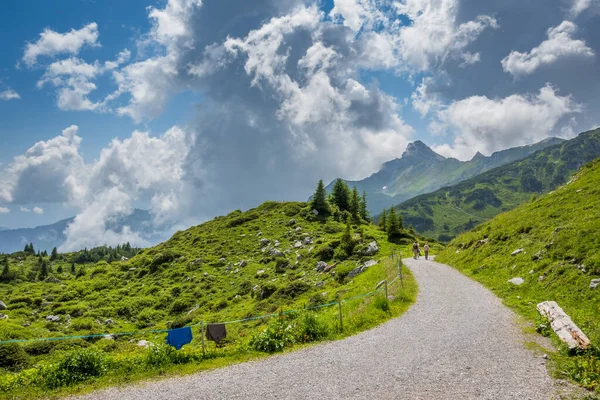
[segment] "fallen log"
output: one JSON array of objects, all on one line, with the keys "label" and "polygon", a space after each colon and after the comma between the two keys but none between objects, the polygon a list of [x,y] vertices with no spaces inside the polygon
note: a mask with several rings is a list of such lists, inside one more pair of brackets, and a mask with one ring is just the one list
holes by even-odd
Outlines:
[{"label": "fallen log", "polygon": [[555,301],[545,301],[537,305],[537,309],[539,313],[550,321],[553,330],[561,340],[567,344],[570,350],[572,350],[576,348],[585,349],[590,345],[590,341],[588,338],[577,326]]}]

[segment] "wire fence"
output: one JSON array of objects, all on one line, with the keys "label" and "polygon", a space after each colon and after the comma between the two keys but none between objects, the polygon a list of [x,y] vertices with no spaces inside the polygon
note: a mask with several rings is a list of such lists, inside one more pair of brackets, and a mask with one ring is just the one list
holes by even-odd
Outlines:
[{"label": "wire fence", "polygon": [[[222,322],[211,322],[210,324],[221,324],[225,325],[240,324],[267,319],[284,315],[299,313],[311,310],[320,309],[340,305],[340,324],[342,320],[342,311],[341,304],[362,298],[370,297],[381,291],[385,291],[387,296],[388,288],[394,284],[398,279],[404,287],[402,268],[402,264],[398,255],[394,252],[389,256],[393,260],[397,259],[398,274],[392,281],[388,282],[387,278],[382,281],[377,285],[376,289],[370,292],[361,294],[345,299],[338,297],[337,301],[316,305],[310,306],[300,309],[287,310],[274,313],[267,314],[249,317],[247,318]],[[13,339],[0,341],[0,345],[11,343],[26,343],[42,341],[57,341],[79,339],[110,338],[114,339],[121,336],[144,336],[152,334],[168,333],[171,329],[156,329],[154,330],[144,330],[129,332],[105,333],[71,336],[64,336],[44,338],[20,339]],[[200,321],[199,323],[183,326],[192,328],[197,327],[205,327],[209,324],[205,321]]]}]

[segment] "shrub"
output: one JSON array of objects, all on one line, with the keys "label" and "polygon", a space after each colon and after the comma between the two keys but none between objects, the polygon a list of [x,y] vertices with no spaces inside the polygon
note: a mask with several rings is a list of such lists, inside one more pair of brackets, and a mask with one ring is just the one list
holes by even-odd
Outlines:
[{"label": "shrub", "polygon": [[102,339],[96,343],[96,347],[100,350],[106,353],[111,352],[117,349],[117,344],[115,340],[107,339]]},{"label": "shrub", "polygon": [[147,308],[140,312],[138,315],[137,321],[135,323],[136,327],[141,329],[149,327],[153,325],[159,321],[162,317],[162,313],[158,311],[151,309]]},{"label": "shrub", "polygon": [[292,283],[285,287],[280,288],[276,293],[282,297],[294,298],[310,290],[311,286],[305,282],[297,281]]},{"label": "shrub", "polygon": [[326,244],[325,244],[316,249],[316,253],[318,258],[322,261],[326,261],[331,260],[332,257],[333,259],[334,253],[334,249],[328,245]]},{"label": "shrub", "polygon": [[329,334],[329,328],[327,324],[319,320],[314,313],[306,313],[301,319],[298,328],[298,336],[302,342],[309,342],[321,340],[325,339]]},{"label": "shrub", "polygon": [[390,307],[388,299],[384,296],[376,296],[374,300],[374,306],[378,309],[385,312],[389,312],[390,311]]},{"label": "shrub", "polygon": [[36,356],[48,354],[53,350],[57,342],[53,341],[32,341],[34,342],[27,343],[24,347],[25,352],[32,356]]},{"label": "shrub", "polygon": [[285,347],[290,346],[296,343],[296,333],[294,327],[291,323],[275,320],[268,325],[267,328],[253,337],[250,342],[251,347],[258,351],[270,353],[280,351],[282,351]]},{"label": "shrub", "polygon": [[178,314],[186,311],[190,309],[194,306],[194,302],[192,299],[186,298],[181,298],[174,301],[171,306],[171,310],[170,310],[172,314]]},{"label": "shrub", "polygon": [[148,349],[144,360],[146,365],[152,368],[156,368],[160,369],[172,364],[172,355],[176,351],[172,346],[161,343],[151,345]]},{"label": "shrub", "polygon": [[60,359],[58,363],[42,367],[39,371],[39,378],[46,387],[55,388],[63,386],[68,386],[101,376],[107,372],[108,368],[106,355],[96,350],[88,349],[83,349],[67,354]]},{"label": "shrub", "polygon": [[191,315],[183,315],[178,317],[177,317],[171,324],[169,328],[172,329],[180,328],[185,326],[189,324],[193,321],[193,316]]},{"label": "shrub", "polygon": [[7,343],[0,345],[0,368],[4,368],[6,369],[15,371],[24,368],[28,365],[28,355],[25,351],[22,346],[17,343]]},{"label": "shrub", "polygon": [[73,320],[70,326],[70,328],[76,331],[88,331],[93,329],[95,323],[93,319],[89,318],[79,318]]}]

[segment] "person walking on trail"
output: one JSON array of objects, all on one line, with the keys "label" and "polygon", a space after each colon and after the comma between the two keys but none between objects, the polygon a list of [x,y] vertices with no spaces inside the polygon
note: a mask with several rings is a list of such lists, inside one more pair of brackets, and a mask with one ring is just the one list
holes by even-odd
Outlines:
[{"label": "person walking on trail", "polygon": [[426,242],[423,248],[426,261],[427,259],[428,261],[429,247],[428,242],[427,244]]},{"label": "person walking on trail", "polygon": [[419,247],[417,242],[415,241],[412,246],[413,256],[415,260],[418,258],[419,252]]}]

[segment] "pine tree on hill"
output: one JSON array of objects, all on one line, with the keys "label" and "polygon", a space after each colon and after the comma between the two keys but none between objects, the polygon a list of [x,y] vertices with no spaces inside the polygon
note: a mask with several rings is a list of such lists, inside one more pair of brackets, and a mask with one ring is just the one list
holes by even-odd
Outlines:
[{"label": "pine tree on hill", "polygon": [[[311,210],[313,209],[318,211],[320,215],[328,215],[330,210],[329,211],[329,206],[326,199],[326,191],[322,180],[319,180],[318,185],[312,199],[311,204]],[[131,248],[128,242],[126,245],[131,249]]]},{"label": "pine tree on hill", "polygon": [[337,179],[333,187],[331,195],[331,201],[342,211],[350,211],[350,198],[351,194],[347,184],[341,179]]},{"label": "pine tree on hill", "polygon": [[48,276],[48,264],[46,260],[44,259],[42,262],[40,271],[38,277],[39,280],[41,281],[45,280]]},{"label": "pine tree on hill", "polygon": [[387,213],[385,207],[382,212],[380,217],[379,226],[384,232],[387,231]]},{"label": "pine tree on hill", "polygon": [[51,253],[50,260],[51,261],[53,261],[57,259],[58,258],[58,254],[57,249],[58,248],[54,247]]},{"label": "pine tree on hill", "polygon": [[2,274],[0,276],[0,281],[4,282],[8,282],[10,279],[10,269],[8,259],[8,257],[4,257],[3,264]]},{"label": "pine tree on hill", "polygon": [[387,232],[389,237],[399,234],[400,232],[398,224],[398,217],[395,211],[395,207],[391,207],[389,213],[387,217]]},{"label": "pine tree on hill", "polygon": [[350,202],[350,210],[349,210],[352,215],[353,219],[355,223],[359,223],[361,218],[360,213],[360,197],[357,189],[354,185],[352,192],[352,194]]},{"label": "pine tree on hill", "polygon": [[363,190],[362,196],[360,202],[360,217],[364,220],[369,222],[370,218],[368,210],[367,198],[367,194],[365,190]]},{"label": "pine tree on hill", "polygon": [[73,261],[71,264],[71,270],[70,270],[72,274],[75,274],[76,273],[76,269],[75,264]]}]

